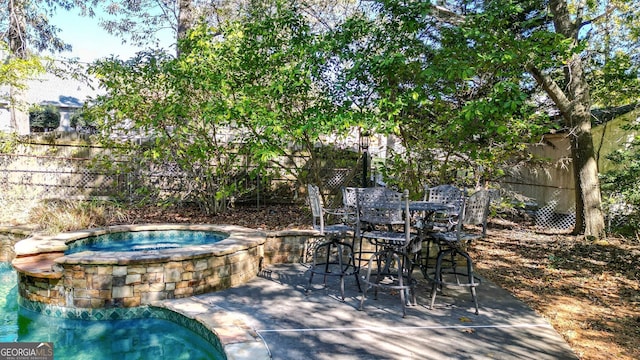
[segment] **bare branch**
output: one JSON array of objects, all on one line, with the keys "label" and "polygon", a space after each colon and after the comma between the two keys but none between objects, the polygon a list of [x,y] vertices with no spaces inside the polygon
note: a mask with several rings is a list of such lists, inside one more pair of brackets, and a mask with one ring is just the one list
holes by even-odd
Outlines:
[{"label": "bare branch", "polygon": [[589,20],[585,21],[580,24],[579,28],[589,25],[595,22],[597,22],[601,19],[608,16],[609,15],[619,7],[616,5],[612,5],[610,4],[605,11],[605,12]]},{"label": "bare branch", "polygon": [[443,22],[449,23],[453,25],[459,25],[463,23],[465,19],[464,16],[442,6],[436,5],[432,5],[432,15],[437,19]]}]

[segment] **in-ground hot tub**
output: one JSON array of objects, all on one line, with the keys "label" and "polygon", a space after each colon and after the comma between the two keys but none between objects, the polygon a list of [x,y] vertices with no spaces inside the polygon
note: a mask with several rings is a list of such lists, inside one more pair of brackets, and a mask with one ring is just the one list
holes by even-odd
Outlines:
[{"label": "in-ground hot tub", "polygon": [[[86,309],[135,307],[151,304],[159,300],[180,298],[218,290],[243,283],[256,276],[264,253],[265,232],[231,225],[155,225],[128,225],[60,234],[53,237],[32,237],[16,243],[17,258],[12,262],[18,273],[19,291],[22,300],[51,306]],[[74,243],[87,245],[113,242],[110,236],[122,238],[145,238],[134,234],[144,232],[147,240],[133,244],[125,251],[119,248],[90,248],[83,251],[74,252]],[[178,233],[186,234],[192,232],[187,238],[204,240],[189,243],[173,241]],[[153,239],[164,239],[159,246],[153,246]]]},{"label": "in-ground hot tub", "polygon": [[164,250],[199,245],[207,245],[216,243],[228,237],[228,233],[212,231],[180,230],[150,230],[146,231],[133,231],[115,232],[87,237],[67,243],[68,248],[63,254],[68,255],[86,251],[115,252],[142,251]]}]

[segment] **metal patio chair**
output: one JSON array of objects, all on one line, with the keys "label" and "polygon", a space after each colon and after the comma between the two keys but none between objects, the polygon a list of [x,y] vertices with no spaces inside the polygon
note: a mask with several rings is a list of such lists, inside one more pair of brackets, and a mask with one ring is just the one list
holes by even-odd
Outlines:
[{"label": "metal patio chair", "polygon": [[[437,211],[429,214],[429,218],[417,220],[425,233],[449,231],[454,227],[457,222],[464,194],[464,191],[454,185],[446,184],[433,187],[424,186],[424,195],[423,200],[429,202],[447,204],[452,206],[446,211]],[[421,268],[428,269],[431,256],[431,249],[433,244],[432,237],[427,237],[425,244],[425,255],[422,259],[423,263]]]},{"label": "metal patio chair", "polygon": [[414,255],[421,247],[417,234],[411,232],[411,216],[409,210],[408,190],[403,193],[391,192],[374,192],[363,189],[358,192],[358,209],[357,214],[359,222],[367,224],[358,226],[364,230],[360,234],[360,239],[365,239],[375,245],[376,250],[368,260],[366,274],[363,278],[364,286],[359,310],[363,310],[367,292],[370,288],[374,288],[376,299],[379,289],[398,291],[401,299],[403,317],[406,317],[407,296],[410,300],[410,305],[416,305],[415,286],[417,281],[412,278],[413,261]]},{"label": "metal patio chair", "polygon": [[329,225],[324,222],[327,215],[334,215],[342,219],[344,214],[344,209],[333,210],[324,208],[323,203],[319,189],[316,185],[308,184],[308,196],[313,218],[313,227],[320,235],[324,236],[325,240],[319,244],[317,244],[313,250],[313,256],[312,263],[309,269],[310,274],[308,284],[304,292],[309,291],[315,274],[322,275],[325,287],[327,276],[338,276],[340,280],[340,291],[343,302],[344,300],[344,277],[352,275],[355,277],[358,288],[360,289],[360,284],[358,274],[358,267],[355,267],[353,247],[351,242],[346,242],[345,239],[349,233],[354,231],[353,225],[338,223]]},{"label": "metal patio chair", "polygon": [[[469,287],[475,307],[475,313],[478,314],[478,305],[476,288],[482,281],[474,275],[473,262],[466,249],[471,241],[484,237],[486,230],[486,225],[490,200],[490,194],[488,190],[479,190],[467,198],[463,198],[461,210],[458,220],[453,229],[445,232],[435,232],[430,235],[438,244],[440,249],[437,255],[435,269],[431,274],[428,270],[425,276],[432,282],[431,295],[431,309],[434,305],[437,291],[442,289],[442,285],[448,285]],[[482,225],[484,230],[480,233],[467,231],[464,225]],[[462,257],[467,265],[465,270],[458,269],[456,262],[458,256]],[[452,263],[450,268],[443,267],[443,263],[446,259]],[[466,277],[466,281],[461,282],[460,276]],[[452,274],[456,281],[449,280]]]},{"label": "metal patio chair", "polygon": [[459,188],[453,185],[446,184],[433,187],[425,187],[425,191],[424,200],[429,202],[449,204],[453,206],[452,210],[445,212],[436,212],[428,224],[432,231],[448,231],[455,225],[460,209],[464,192]]}]

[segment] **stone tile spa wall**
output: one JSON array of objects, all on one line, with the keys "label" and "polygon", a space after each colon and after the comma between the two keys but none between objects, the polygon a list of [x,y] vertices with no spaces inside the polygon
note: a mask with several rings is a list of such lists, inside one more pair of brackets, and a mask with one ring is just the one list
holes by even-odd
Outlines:
[{"label": "stone tile spa wall", "polygon": [[15,257],[15,252],[14,248],[16,243],[21,240],[29,236],[32,230],[26,228],[10,227],[4,226],[0,226],[0,262],[8,262],[12,261]]},{"label": "stone tile spa wall", "polygon": [[[290,230],[266,233],[258,230],[228,225],[198,225],[155,224],[122,226],[59,234],[53,237],[35,236],[18,242],[15,247],[17,256],[13,261],[19,277],[18,285],[21,298],[46,305],[86,309],[132,307],[150,304],[157,300],[182,298],[239,285],[258,275],[262,268],[271,264],[304,262],[308,261],[313,244],[324,239],[316,232],[311,230]],[[185,230],[226,232],[229,237],[217,243],[209,245],[186,246],[181,248],[140,252],[113,252],[105,251],[64,255],[69,243],[86,237],[125,231],[147,231],[151,230]]]},{"label": "stone tile spa wall", "polygon": [[[87,308],[133,307],[150,304],[157,300],[180,298],[222,289],[241,284],[256,276],[262,261],[266,236],[264,232],[234,226],[202,225],[142,225],[61,234],[54,238],[26,239],[16,245],[17,258],[12,262],[19,275],[19,293],[25,299],[56,306]],[[189,246],[173,249],[138,252],[83,252],[64,256],[63,252],[67,243],[85,237],[120,231],[164,230],[167,229],[229,232],[229,237],[215,244]]]}]

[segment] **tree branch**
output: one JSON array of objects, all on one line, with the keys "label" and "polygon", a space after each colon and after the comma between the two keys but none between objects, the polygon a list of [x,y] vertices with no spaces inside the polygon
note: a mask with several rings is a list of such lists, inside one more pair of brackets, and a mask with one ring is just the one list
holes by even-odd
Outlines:
[{"label": "tree branch", "polygon": [[571,102],[567,97],[562,90],[558,85],[552,78],[545,74],[532,64],[527,64],[525,68],[535,79],[537,83],[541,86],[554,102],[561,112],[561,113],[566,114],[570,112]]},{"label": "tree branch", "polygon": [[618,8],[617,5],[609,5],[605,11],[605,12],[589,20],[587,20],[583,22],[579,25],[579,29],[583,28],[583,27],[591,24],[598,21],[604,17],[608,16],[609,15],[615,10]]},{"label": "tree branch", "polygon": [[449,23],[453,25],[459,25],[465,21],[465,17],[459,14],[452,10],[450,10],[442,6],[436,5],[432,5],[432,15],[441,21]]}]

